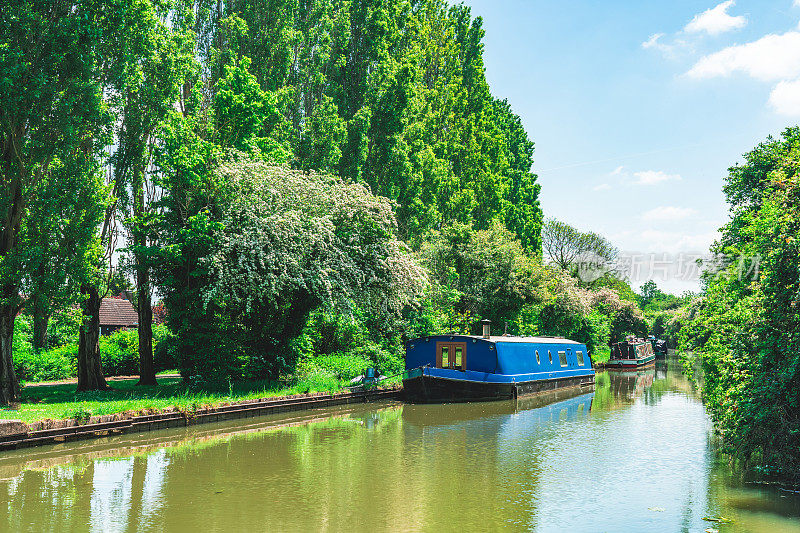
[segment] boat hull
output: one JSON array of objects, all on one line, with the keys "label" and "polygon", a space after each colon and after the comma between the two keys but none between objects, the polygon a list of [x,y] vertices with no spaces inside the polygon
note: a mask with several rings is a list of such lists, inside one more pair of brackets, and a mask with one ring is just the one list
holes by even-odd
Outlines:
[{"label": "boat hull", "polygon": [[655,362],[656,357],[654,354],[646,357],[634,359],[610,359],[604,366],[611,369],[618,368],[625,369],[634,368],[638,368],[650,365]]},{"label": "boat hull", "polygon": [[474,381],[447,378],[422,374],[403,380],[403,396],[406,401],[426,403],[443,402],[462,402],[504,400],[562,389],[577,387],[588,389],[594,387],[594,375],[574,376],[513,383],[505,383]]}]

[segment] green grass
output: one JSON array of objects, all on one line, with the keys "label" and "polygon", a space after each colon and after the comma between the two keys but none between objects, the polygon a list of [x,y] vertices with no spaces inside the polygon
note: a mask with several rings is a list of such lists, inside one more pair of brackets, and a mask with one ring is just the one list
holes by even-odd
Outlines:
[{"label": "green grass", "polygon": [[178,378],[158,378],[158,386],[136,386],[137,379],[108,382],[110,387],[107,391],[76,392],[76,384],[25,386],[21,392],[19,409],[0,408],[0,419],[14,419],[31,422],[47,419],[78,418],[84,419],[93,416],[151,409],[159,410],[171,407],[190,409],[248,399],[280,396],[310,392],[333,392],[343,389],[343,384],[340,380],[322,379],[312,377],[294,383],[262,381],[237,382],[218,387],[189,387]]}]

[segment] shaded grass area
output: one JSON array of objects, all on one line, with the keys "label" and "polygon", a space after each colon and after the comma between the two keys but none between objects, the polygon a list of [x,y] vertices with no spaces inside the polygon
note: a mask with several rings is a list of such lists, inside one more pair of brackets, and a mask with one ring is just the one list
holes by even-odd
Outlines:
[{"label": "shaded grass area", "polygon": [[272,381],[257,381],[235,382],[223,385],[198,387],[185,384],[180,378],[173,377],[157,378],[158,386],[138,386],[136,378],[110,382],[108,391],[77,392],[75,383],[27,386],[21,390],[19,408],[0,408],[0,419],[14,419],[31,422],[47,419],[78,418],[119,413],[128,411],[159,410],[171,407],[183,409],[192,409],[243,400],[315,392],[334,392],[342,390],[345,384],[339,380],[304,379],[292,383]]}]

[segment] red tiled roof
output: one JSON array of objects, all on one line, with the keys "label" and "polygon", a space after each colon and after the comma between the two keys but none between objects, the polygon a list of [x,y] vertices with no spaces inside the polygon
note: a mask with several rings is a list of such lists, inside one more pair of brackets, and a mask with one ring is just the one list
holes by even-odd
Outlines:
[{"label": "red tiled roof", "polygon": [[109,298],[104,298],[101,302],[99,314],[101,326],[111,326],[134,327],[138,326],[138,316],[136,311],[129,300]]}]

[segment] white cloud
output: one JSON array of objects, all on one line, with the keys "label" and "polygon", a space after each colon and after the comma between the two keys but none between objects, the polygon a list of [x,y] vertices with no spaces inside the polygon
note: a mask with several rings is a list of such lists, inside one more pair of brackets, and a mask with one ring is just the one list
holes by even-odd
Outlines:
[{"label": "white cloud", "polygon": [[777,113],[788,116],[796,117],[800,117],[800,80],[792,81],[780,81],[773,89],[769,98],[769,104]]},{"label": "white cloud", "polygon": [[663,45],[657,41],[665,35],[662,33],[655,33],[650,36],[647,41],[646,41],[641,44],[642,48],[648,49],[649,48],[657,48]]},{"label": "white cloud", "polygon": [[730,46],[712,54],[703,57],[687,72],[687,76],[695,78],[709,78],[721,76],[728,76],[735,72],[742,72],[754,78],[765,81],[783,80],[800,76],[800,32],[791,31],[780,35],[776,34],[769,34],[755,41],[739,45]]},{"label": "white cloud", "polygon": [[661,254],[666,253],[671,254],[680,252],[703,254],[707,253],[711,244],[719,238],[719,233],[715,231],[698,231],[697,225],[692,221],[682,221],[682,227],[668,230],[648,228],[610,236],[611,240],[616,243],[629,253],[633,251],[647,252]]},{"label": "white cloud", "polygon": [[[776,113],[787,116],[800,117],[800,31],[790,31],[783,34],[768,34],[755,41],[739,45],[730,46],[712,54],[703,57],[685,74],[689,77],[700,78],[726,77],[737,72],[741,72],[757,80],[778,82],[771,91],[768,103]],[[800,5],[800,0],[795,0],[795,5]]]},{"label": "white cloud", "polygon": [[713,242],[719,237],[719,233],[716,231],[704,233],[695,233],[676,231],[668,231],[649,229],[641,232],[640,236],[643,242],[647,243],[647,249],[662,252],[700,252],[705,253]]},{"label": "white cloud", "polygon": [[672,221],[685,219],[691,217],[697,213],[695,209],[672,206],[660,206],[642,213],[641,218],[648,221]]},{"label": "white cloud", "polygon": [[744,27],[748,20],[743,16],[731,16],[726,12],[735,4],[734,0],[727,0],[704,12],[695,16],[686,26],[684,30],[689,33],[697,33],[704,32],[710,35],[717,35],[732,30]]},{"label": "white cloud", "polygon": [[611,185],[607,183],[603,183],[598,185],[597,185],[592,189],[595,191],[600,191],[607,190],[611,189]]},{"label": "white cloud", "polygon": [[691,50],[692,47],[690,43],[682,39],[673,39],[671,43],[663,42],[664,33],[657,33],[651,35],[647,40],[641,43],[642,48],[647,49],[652,49],[660,51],[663,55],[669,58],[673,58],[678,57],[679,53]]},{"label": "white cloud", "polygon": [[611,176],[620,175],[623,173],[624,168],[625,167],[621,165],[614,169],[609,175]]},{"label": "white cloud", "polygon": [[648,171],[643,171],[635,172],[633,176],[637,179],[632,183],[640,185],[651,185],[665,181],[676,180],[681,180],[681,176],[677,174],[668,174],[662,171],[646,170]]}]

